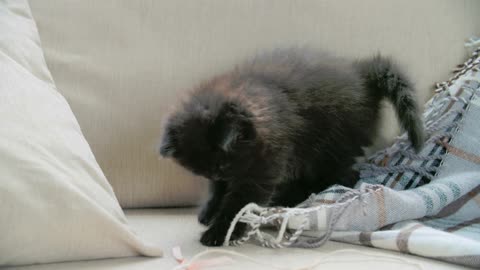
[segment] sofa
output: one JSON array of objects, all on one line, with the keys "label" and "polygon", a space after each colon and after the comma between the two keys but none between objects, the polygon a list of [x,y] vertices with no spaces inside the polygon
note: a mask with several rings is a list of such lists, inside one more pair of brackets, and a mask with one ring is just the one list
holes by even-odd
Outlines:
[{"label": "sofa", "polygon": [[[418,1],[373,0],[363,1],[346,0],[336,1],[227,1],[213,0],[189,1],[160,1],[30,0],[28,4],[37,27],[45,61],[56,89],[67,101],[95,158],[125,215],[126,222],[139,237],[161,248],[163,254],[147,252],[148,257],[136,256],[146,252],[126,252],[119,256],[112,254],[102,258],[79,257],[86,260],[55,260],[48,264],[19,264],[5,269],[173,269],[181,263],[172,254],[173,247],[180,247],[186,260],[207,249],[198,242],[204,227],[196,221],[197,206],[206,193],[206,181],[189,173],[170,161],[159,159],[157,150],[162,124],[166,114],[192,86],[255,53],[277,47],[298,46],[318,47],[349,57],[365,57],[379,52],[393,57],[405,68],[417,86],[419,102],[423,105],[433,94],[432,84],[448,77],[452,68],[466,59],[467,51],[463,46],[466,37],[480,33],[479,1],[434,0]],[[322,267],[329,269],[344,269],[348,267],[359,269],[461,269],[465,267],[395,252],[329,241],[325,246],[314,249],[271,249],[252,244],[225,248],[251,257],[258,261],[280,265],[287,269],[298,269],[328,255]],[[395,116],[386,103],[376,149],[387,146],[399,132]],[[235,258],[235,262],[219,266],[214,269],[268,269],[267,265],[259,265],[244,258]]]}]

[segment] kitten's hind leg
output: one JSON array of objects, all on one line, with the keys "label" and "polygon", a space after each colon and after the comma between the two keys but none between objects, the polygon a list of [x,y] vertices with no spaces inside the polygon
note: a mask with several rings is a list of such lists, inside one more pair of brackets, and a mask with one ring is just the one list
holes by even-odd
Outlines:
[{"label": "kitten's hind leg", "polygon": [[346,187],[353,188],[358,181],[360,177],[360,173],[352,168],[350,168],[346,170],[342,177],[338,180],[338,184]]},{"label": "kitten's hind leg", "polygon": [[359,172],[352,169],[351,167],[347,169],[341,169],[343,173],[328,177],[333,182],[323,181],[321,178],[315,179],[317,181],[310,181],[310,185],[304,181],[300,180],[288,181],[278,186],[269,205],[271,206],[294,207],[307,199],[312,194],[316,194],[326,189],[332,185],[337,184],[352,188],[354,187],[359,178]]},{"label": "kitten's hind leg", "polygon": [[198,215],[198,222],[204,225],[209,225],[213,219],[219,208],[222,202],[222,200],[227,190],[227,183],[224,181],[216,181],[210,180],[209,185],[209,189],[210,197],[202,206]]}]

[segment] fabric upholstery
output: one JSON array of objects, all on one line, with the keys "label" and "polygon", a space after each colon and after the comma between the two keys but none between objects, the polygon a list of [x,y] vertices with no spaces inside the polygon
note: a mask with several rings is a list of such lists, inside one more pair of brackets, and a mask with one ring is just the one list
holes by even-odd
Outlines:
[{"label": "fabric upholstery", "polygon": [[[30,0],[45,49],[47,62],[60,89],[70,103],[99,162],[112,185],[120,202],[123,207],[176,206],[196,204],[204,189],[204,181],[199,181],[169,161],[157,159],[156,146],[159,139],[162,120],[170,107],[177,103],[186,90],[212,75],[231,67],[237,62],[259,51],[278,47],[303,46],[326,49],[348,57],[369,56],[379,51],[396,59],[403,65],[416,83],[421,104],[430,97],[432,82],[445,78],[453,65],[464,59],[463,40],[480,29],[480,20],[476,11],[480,9],[480,1],[466,0],[459,4],[458,0],[394,1],[375,0],[305,1],[235,1],[213,0],[189,1],[110,0]],[[384,119],[383,134],[378,141],[386,141],[398,132],[393,114],[390,110]]]},{"label": "fabric upholstery", "polygon": [[[126,215],[129,222],[141,236],[154,242],[162,243],[165,253],[164,258],[132,258],[101,260],[33,266],[16,268],[16,270],[71,270],[75,269],[90,270],[108,270],[112,269],[119,270],[168,270],[178,266],[178,262],[172,257],[171,249],[176,246],[181,247],[184,256],[187,260],[202,251],[207,249],[199,243],[200,234],[204,229],[196,220],[196,209],[151,209],[127,210]],[[320,249],[270,249],[248,244],[238,247],[230,247],[226,250],[236,251],[261,261],[295,269],[311,264],[329,253],[340,250],[346,252],[331,255],[329,262],[314,269],[341,270],[345,269],[368,270],[378,269],[401,270],[421,270],[416,266],[411,264],[418,264],[424,269],[446,270],[469,269],[463,267],[423,258],[382,250],[378,250],[365,247],[333,242],[329,242]],[[256,265],[235,257],[236,263],[212,268],[216,270],[261,270],[274,269],[263,266]],[[385,256],[403,260],[395,263],[381,261]]]}]

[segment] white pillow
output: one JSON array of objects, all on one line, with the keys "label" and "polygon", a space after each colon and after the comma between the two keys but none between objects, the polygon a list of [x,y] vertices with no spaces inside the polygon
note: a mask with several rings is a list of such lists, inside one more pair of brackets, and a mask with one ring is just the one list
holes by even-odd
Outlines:
[{"label": "white pillow", "polygon": [[56,90],[43,56],[35,23],[32,18],[27,2],[22,0],[0,1],[0,187],[0,266],[55,262],[62,261],[141,255],[160,256],[162,251],[157,247],[144,244],[129,227],[112,189],[102,172],[93,155],[67,102]]}]

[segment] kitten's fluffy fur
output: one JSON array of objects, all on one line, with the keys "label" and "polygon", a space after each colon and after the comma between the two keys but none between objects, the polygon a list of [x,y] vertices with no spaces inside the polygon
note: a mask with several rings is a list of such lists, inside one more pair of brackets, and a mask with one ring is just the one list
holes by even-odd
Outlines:
[{"label": "kitten's fluffy fur", "polygon": [[[204,83],[193,91],[186,102],[168,118],[160,149],[161,155],[172,158],[180,164],[194,173],[210,179],[210,197],[199,215],[199,221],[210,228],[201,236],[201,242],[206,245],[222,245],[231,220],[246,203],[253,202],[263,205],[293,206],[307,198],[312,193],[319,192],[333,184],[352,186],[356,179],[356,173],[351,169],[355,157],[363,155],[362,147],[370,145],[375,134],[379,115],[380,100],[386,98],[392,102],[402,125],[416,149],[421,147],[423,140],[422,122],[419,118],[412,83],[390,60],[379,56],[361,61],[352,62],[330,56],[324,53],[295,49],[277,51],[258,57]],[[243,231],[243,226],[238,226],[233,237],[238,237]]]}]

